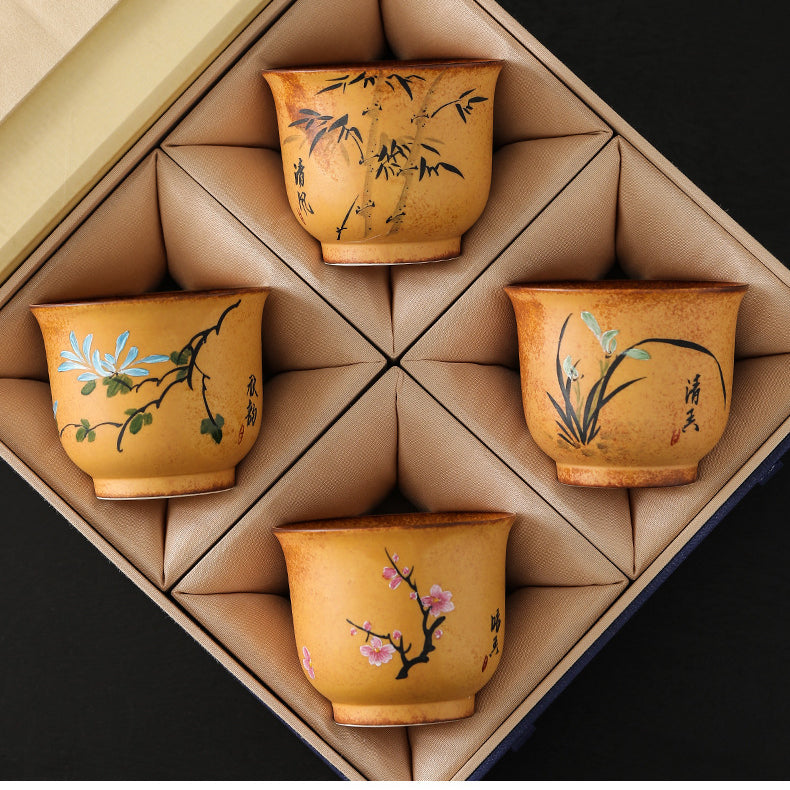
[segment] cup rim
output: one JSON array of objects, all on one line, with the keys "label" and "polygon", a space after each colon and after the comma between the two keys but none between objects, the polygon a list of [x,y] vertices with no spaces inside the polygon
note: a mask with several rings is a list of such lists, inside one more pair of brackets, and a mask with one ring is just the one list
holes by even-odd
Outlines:
[{"label": "cup rim", "polygon": [[[389,531],[396,529],[408,531],[430,528],[442,528],[477,525],[495,521],[508,520],[512,523],[515,518],[515,514],[504,512],[461,512],[436,513],[428,512],[385,514],[308,521],[274,527],[272,531],[276,533],[366,532]],[[406,516],[417,519],[418,523],[402,524],[396,522]]]},{"label": "cup rim", "polygon": [[351,63],[347,62],[324,64],[312,64],[293,67],[289,67],[266,69],[261,72],[264,76],[268,74],[333,73],[339,70],[354,69],[386,70],[392,68],[442,68],[450,66],[466,66],[495,65],[504,66],[505,60],[490,58],[464,58],[443,58],[408,60],[381,60]]},{"label": "cup rim", "polygon": [[686,291],[699,293],[712,292],[747,292],[748,284],[731,281],[692,281],[670,280],[638,280],[622,279],[620,280],[564,281],[532,282],[516,283],[505,287],[505,291],[511,295],[532,292],[582,293],[587,291],[620,293],[655,292],[677,292]]},{"label": "cup rim", "polygon": [[242,287],[226,289],[215,289],[200,291],[170,291],[152,292],[128,296],[110,297],[99,297],[38,304],[30,304],[30,309],[34,311],[45,310],[51,308],[62,308],[101,305],[129,304],[166,303],[177,301],[188,301],[196,298],[211,297],[233,296],[253,293],[258,294],[268,294],[272,289],[265,287]]}]

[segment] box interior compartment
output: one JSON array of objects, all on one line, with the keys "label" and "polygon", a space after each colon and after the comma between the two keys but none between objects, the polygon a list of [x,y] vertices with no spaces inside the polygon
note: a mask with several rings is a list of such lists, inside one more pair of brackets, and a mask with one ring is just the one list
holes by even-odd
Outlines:
[{"label": "box interior compartment", "polygon": [[[191,106],[171,109],[127,175],[46,259],[33,256],[0,291],[0,331],[13,341],[0,346],[0,440],[21,463],[24,476],[46,496],[72,509],[197,624],[242,679],[249,674],[295,715],[300,735],[347,775],[375,779],[465,779],[546,691],[544,680],[784,423],[790,414],[790,288],[773,267],[758,258],[653,162],[579,98],[485,7],[473,0],[287,2],[277,0],[253,24],[252,44],[215,82],[199,83]],[[344,728],[333,723],[330,706],[304,678],[294,644],[284,560],[270,528],[295,521],[388,510],[504,510],[518,514],[508,545],[507,635],[500,669],[479,695],[476,716],[459,722],[411,728]],[[537,448],[526,428],[521,405],[515,323],[503,286],[517,281],[604,278],[615,266],[634,279],[735,280],[750,284],[739,315],[731,417],[723,439],[702,463],[698,482],[682,488],[618,490],[581,489],[558,484],[552,461]],[[150,291],[173,282],[185,290],[258,285],[271,287],[262,328],[265,375],[260,438],[238,469],[237,487],[228,492],[169,501],[107,502],[96,500],[90,479],[66,459],[52,417],[43,343],[29,304]],[[491,196],[483,216],[465,236],[460,259],[420,266],[335,268],[322,263],[319,244],[304,231],[287,206],[273,101],[260,72],[268,66],[442,57],[496,57],[506,61],[495,96],[495,147]]]}]

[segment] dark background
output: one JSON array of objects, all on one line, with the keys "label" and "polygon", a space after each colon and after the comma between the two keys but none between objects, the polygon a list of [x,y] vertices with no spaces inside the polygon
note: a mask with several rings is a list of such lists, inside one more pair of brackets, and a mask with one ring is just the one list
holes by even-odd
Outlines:
[{"label": "dark background", "polygon": [[[334,773],[4,464],[0,467],[0,779],[332,779]],[[787,467],[741,502],[637,613],[538,720],[536,734],[517,752],[508,752],[489,774],[489,779],[787,779],[790,772],[787,567],[790,550],[790,472]],[[564,2],[560,0],[503,1],[504,7],[673,163],[782,261],[789,262],[788,67],[784,2],[691,0],[664,2]]]}]

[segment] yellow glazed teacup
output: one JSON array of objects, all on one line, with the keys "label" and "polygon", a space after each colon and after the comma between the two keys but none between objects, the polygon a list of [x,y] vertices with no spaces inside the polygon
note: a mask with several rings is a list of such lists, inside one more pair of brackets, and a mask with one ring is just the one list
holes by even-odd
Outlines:
[{"label": "yellow glazed teacup", "polygon": [[731,403],[735,332],[738,308],[748,286],[735,283],[711,282],[603,281],[518,284],[505,289],[514,307],[517,324],[524,412],[530,433],[539,447],[556,461],[559,482],[577,485],[618,487],[665,486],[695,482],[699,460],[714,448],[725,428]]},{"label": "yellow glazed teacup", "polygon": [[337,264],[379,264],[420,262],[452,258],[460,255],[461,235],[479,218],[487,201],[491,178],[494,88],[503,63],[489,60],[456,60],[448,61],[391,62],[263,71],[275,99],[287,195],[294,213],[309,233],[321,242],[324,261]]},{"label": "yellow glazed teacup", "polygon": [[284,526],[274,530],[286,557],[298,656],[305,674],[314,687],[332,702],[335,722],[351,725],[384,726],[427,723],[468,717],[474,713],[474,695],[491,677],[501,658],[505,619],[505,550],[514,515],[501,513],[420,513],[328,520]]},{"label": "yellow glazed teacup", "polygon": [[259,432],[262,383],[261,320],[267,289],[238,289],[221,291],[158,293],[135,297],[31,306],[44,336],[55,416],[62,445],[73,462],[92,477],[98,498],[145,498],[188,495],[227,489],[235,484],[235,465],[249,452]]}]

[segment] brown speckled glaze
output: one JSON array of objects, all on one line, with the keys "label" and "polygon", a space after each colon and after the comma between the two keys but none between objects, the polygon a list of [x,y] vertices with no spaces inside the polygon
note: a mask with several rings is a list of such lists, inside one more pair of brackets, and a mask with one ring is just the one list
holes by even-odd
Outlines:
[{"label": "brown speckled glaze", "polygon": [[422,262],[452,258],[460,255],[461,235],[477,220],[486,205],[491,177],[494,88],[502,63],[488,60],[454,60],[448,61],[381,62],[265,71],[264,76],[272,91],[276,105],[287,195],[295,215],[308,232],[320,241],[325,262],[337,264],[385,264]]},{"label": "brown speckled glaze", "polygon": [[731,402],[735,331],[738,309],[747,287],[739,283],[634,281],[529,283],[505,288],[514,308],[518,334],[523,403],[528,428],[539,447],[556,461],[559,481],[581,486],[640,487],[679,485],[696,481],[698,461],[715,446],[726,426]]},{"label": "brown speckled glaze", "polygon": [[55,418],[61,443],[71,460],[92,477],[98,498],[150,498],[182,496],[226,489],[235,485],[235,465],[249,452],[259,432],[262,385],[261,318],[268,289],[252,288],[203,292],[179,292],[32,306],[45,342]]},{"label": "brown speckled glaze", "polygon": [[328,520],[286,526],[274,529],[286,559],[298,656],[305,676],[319,692],[332,701],[335,722],[355,726],[392,726],[436,722],[468,717],[474,713],[474,694],[489,680],[498,665],[503,645],[505,617],[505,549],[514,517],[504,513],[421,513]]}]

